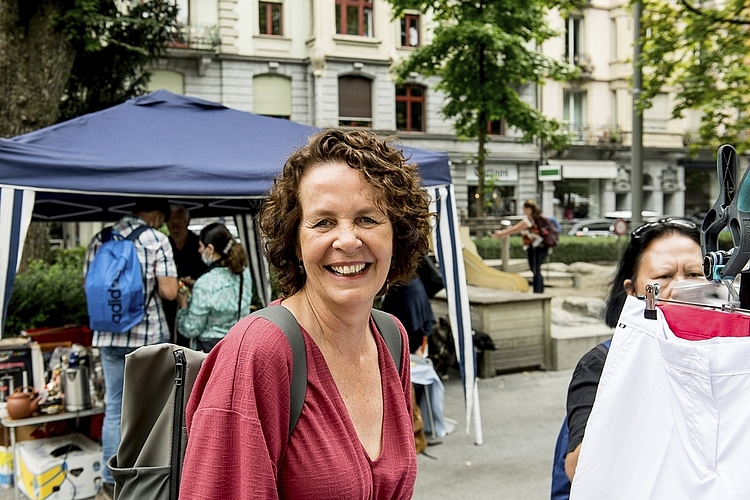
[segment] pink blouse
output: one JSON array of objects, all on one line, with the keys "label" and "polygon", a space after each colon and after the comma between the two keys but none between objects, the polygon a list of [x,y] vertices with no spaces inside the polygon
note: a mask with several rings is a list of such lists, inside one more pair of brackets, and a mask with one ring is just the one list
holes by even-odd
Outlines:
[{"label": "pink blouse", "polygon": [[[186,418],[189,440],[183,466],[180,496],[181,500],[200,499],[354,499],[408,499],[412,497],[417,469],[411,413],[410,374],[408,348],[402,350],[401,374],[397,372],[386,345],[379,333],[374,336],[377,345],[383,396],[383,436],[381,455],[372,461],[359,440],[344,403],[321,352],[306,331],[302,329],[307,351],[308,385],[303,409],[292,436],[288,438],[292,360],[291,349],[282,331],[264,318],[247,317],[235,326],[207,357],[198,376],[188,404]],[[399,322],[403,346],[409,345],[404,328]]]}]

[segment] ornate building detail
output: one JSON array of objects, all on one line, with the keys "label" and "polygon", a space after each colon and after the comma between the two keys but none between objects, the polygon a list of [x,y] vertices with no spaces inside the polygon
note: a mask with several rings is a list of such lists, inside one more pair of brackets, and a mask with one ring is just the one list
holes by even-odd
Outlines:
[{"label": "ornate building detail", "polygon": [[613,181],[614,189],[615,193],[625,193],[630,192],[631,188],[631,183],[630,172],[625,165],[619,165],[618,168],[617,175]]},{"label": "ornate building detail", "polygon": [[679,190],[679,185],[678,172],[676,168],[672,166],[669,166],[662,170],[661,177],[661,186],[663,192],[674,192]]}]

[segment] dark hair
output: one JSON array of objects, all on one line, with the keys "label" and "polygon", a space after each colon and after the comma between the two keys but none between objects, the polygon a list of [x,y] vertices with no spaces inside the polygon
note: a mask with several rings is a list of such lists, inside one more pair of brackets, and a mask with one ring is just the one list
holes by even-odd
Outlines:
[{"label": "dark hair", "polygon": [[214,250],[223,258],[223,265],[229,268],[233,274],[238,274],[242,273],[247,264],[247,257],[241,243],[235,240],[225,225],[220,223],[213,223],[204,227],[198,237],[205,247],[212,243]]},{"label": "dark hair", "polygon": [[628,294],[623,285],[624,281],[628,279],[634,280],[638,273],[644,252],[653,241],[672,234],[682,235],[690,238],[700,245],[700,233],[698,227],[693,222],[676,219],[663,219],[657,222],[651,222],[641,225],[632,232],[629,243],[620,259],[613,277],[609,284],[609,289],[606,300],[604,316],[605,324],[611,328],[616,327],[626,299]]},{"label": "dark hair", "polygon": [[307,145],[290,154],[280,175],[276,178],[261,212],[260,227],[267,240],[265,248],[269,261],[277,270],[278,287],[284,296],[290,296],[302,289],[306,279],[296,254],[302,211],[299,200],[299,189],[302,178],[309,169],[326,163],[341,162],[360,172],[365,180],[374,188],[376,205],[388,216],[393,228],[393,244],[394,252],[387,280],[379,294],[384,293],[386,286],[407,283],[414,276],[417,267],[428,250],[428,242],[433,214],[429,212],[429,195],[420,186],[420,179],[416,165],[407,163],[401,151],[391,145],[391,139],[380,138],[371,133],[359,130],[326,129],[312,136]]},{"label": "dark hair", "polygon": [[531,217],[537,227],[542,227],[541,221],[542,213],[540,208],[533,199],[527,199],[522,206],[525,208],[529,208],[531,211],[530,217]]},{"label": "dark hair", "polygon": [[141,197],[136,200],[132,212],[133,213],[159,211],[164,215],[164,221],[167,222],[170,218],[171,212],[171,208],[168,200],[164,198],[146,197]]}]

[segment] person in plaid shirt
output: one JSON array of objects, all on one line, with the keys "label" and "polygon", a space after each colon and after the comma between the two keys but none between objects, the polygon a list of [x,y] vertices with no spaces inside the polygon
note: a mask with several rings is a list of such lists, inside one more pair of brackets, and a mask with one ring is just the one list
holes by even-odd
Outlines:
[{"label": "person in plaid shirt", "polygon": [[[142,346],[170,341],[170,334],[161,299],[174,301],[178,291],[177,271],[168,237],[157,230],[170,216],[171,210],[167,200],[155,198],[139,198],[135,204],[132,215],[125,215],[112,227],[125,238],[136,228],[145,224],[153,229],[142,232],[135,242],[145,281],[144,289],[146,306],[146,312],[141,322],[127,332],[117,333],[98,331],[93,332],[92,345],[99,347],[105,379],[106,405],[102,433],[102,443],[104,462],[116,454],[120,441],[120,425],[125,355]],[[97,493],[96,499],[112,498],[114,482],[108,467],[102,469],[102,486]],[[88,245],[84,267],[84,278],[102,242],[102,237],[99,232]]]}]

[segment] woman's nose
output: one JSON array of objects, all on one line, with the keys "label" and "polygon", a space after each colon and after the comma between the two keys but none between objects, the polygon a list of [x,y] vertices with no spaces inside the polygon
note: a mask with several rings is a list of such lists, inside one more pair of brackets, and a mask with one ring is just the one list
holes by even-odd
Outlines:
[{"label": "woman's nose", "polygon": [[357,233],[356,228],[341,228],[338,232],[333,244],[334,248],[350,253],[362,246],[362,242]]}]

